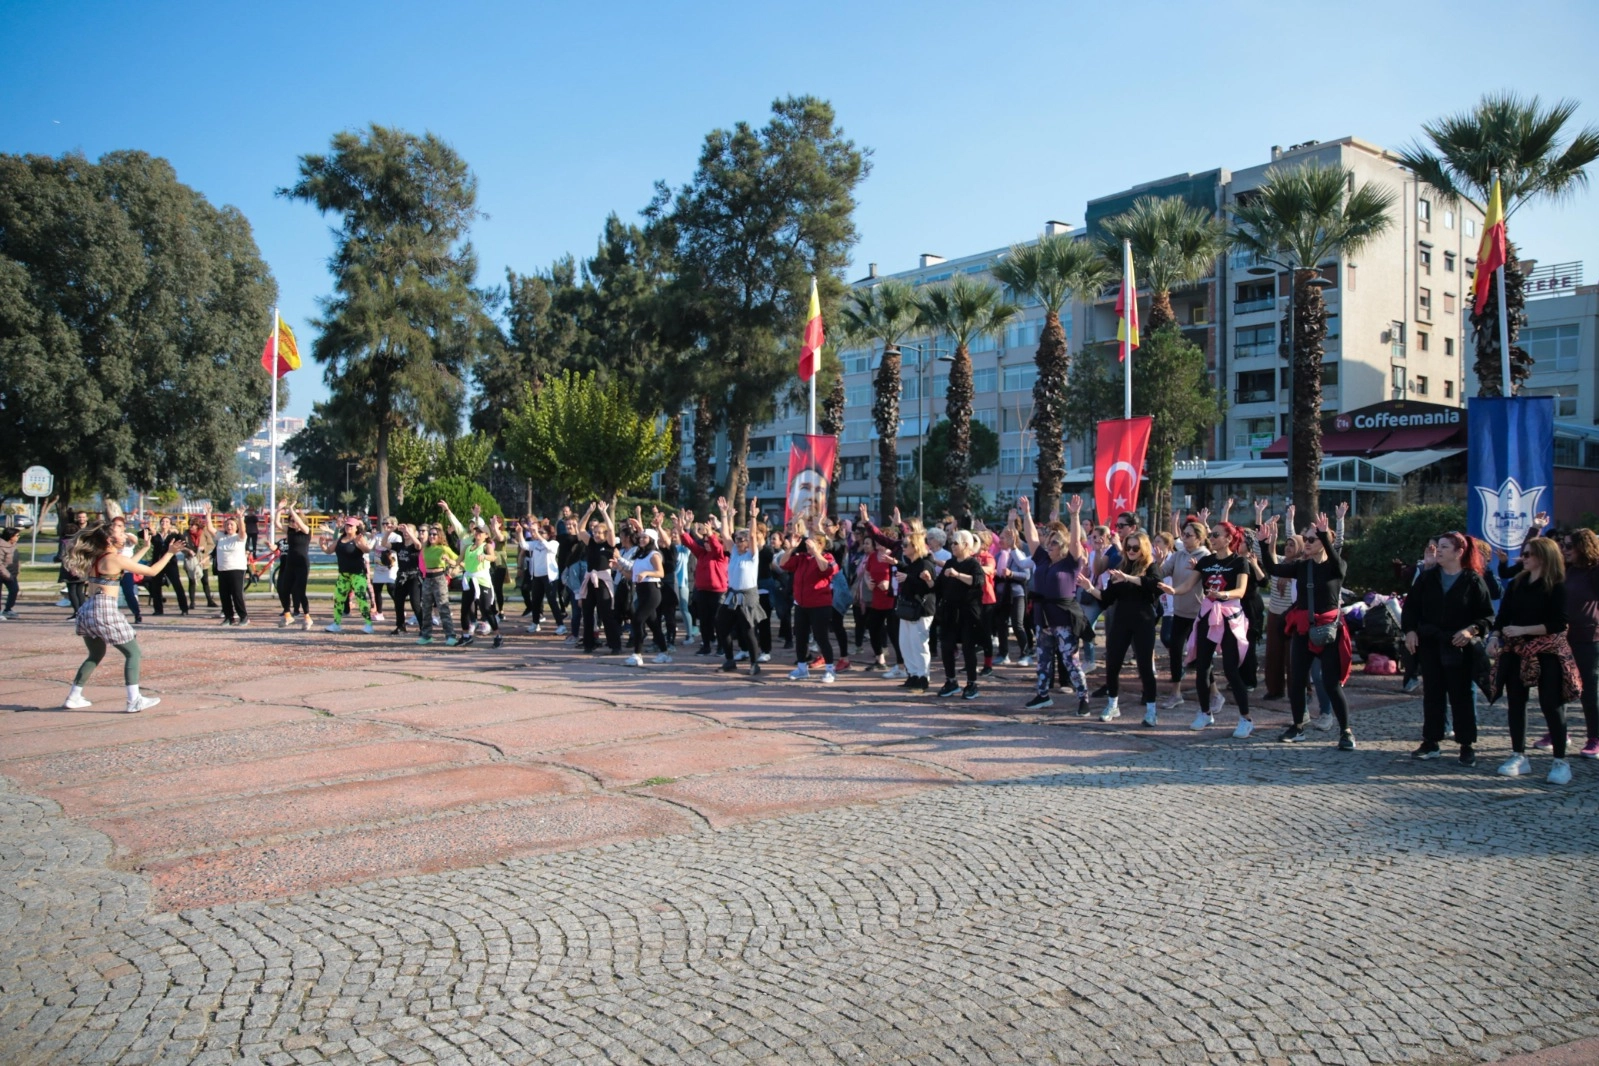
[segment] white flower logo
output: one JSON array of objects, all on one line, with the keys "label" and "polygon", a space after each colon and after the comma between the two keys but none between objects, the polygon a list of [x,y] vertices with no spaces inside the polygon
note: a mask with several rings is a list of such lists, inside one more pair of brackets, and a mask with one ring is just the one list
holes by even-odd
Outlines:
[{"label": "white flower logo", "polygon": [[1509,552],[1519,550],[1532,523],[1538,502],[1547,487],[1535,485],[1524,491],[1514,477],[1506,479],[1497,491],[1482,487],[1477,488],[1484,510],[1484,535],[1493,548]]}]

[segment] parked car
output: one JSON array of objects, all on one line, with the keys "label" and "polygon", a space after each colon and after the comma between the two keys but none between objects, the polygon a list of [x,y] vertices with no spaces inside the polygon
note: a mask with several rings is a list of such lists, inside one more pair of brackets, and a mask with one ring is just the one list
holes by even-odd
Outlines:
[{"label": "parked car", "polygon": [[14,528],[24,530],[31,529],[34,524],[32,516],[24,514],[5,514],[0,516],[0,528]]}]

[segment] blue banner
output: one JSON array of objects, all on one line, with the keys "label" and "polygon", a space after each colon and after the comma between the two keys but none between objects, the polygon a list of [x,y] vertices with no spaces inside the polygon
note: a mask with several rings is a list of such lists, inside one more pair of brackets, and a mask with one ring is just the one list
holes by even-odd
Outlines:
[{"label": "blue banner", "polygon": [[1553,513],[1553,401],[1552,397],[1470,398],[1468,402],[1468,453],[1467,532],[1516,558],[1522,544],[1538,512]]}]

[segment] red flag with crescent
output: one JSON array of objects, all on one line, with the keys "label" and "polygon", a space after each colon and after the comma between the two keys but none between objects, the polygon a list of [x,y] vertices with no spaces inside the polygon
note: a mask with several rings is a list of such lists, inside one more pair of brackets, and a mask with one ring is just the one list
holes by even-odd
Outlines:
[{"label": "red flag with crescent", "polygon": [[1136,511],[1152,420],[1149,415],[1127,419],[1106,420],[1098,423],[1095,481],[1096,521],[1109,525],[1119,513]]}]

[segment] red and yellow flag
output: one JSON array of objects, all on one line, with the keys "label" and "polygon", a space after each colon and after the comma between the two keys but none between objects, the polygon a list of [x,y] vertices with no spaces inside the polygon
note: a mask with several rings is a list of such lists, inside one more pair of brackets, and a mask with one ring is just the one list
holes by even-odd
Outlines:
[{"label": "red and yellow flag", "polygon": [[1484,228],[1478,252],[1473,292],[1474,298],[1473,315],[1481,315],[1489,294],[1489,280],[1493,272],[1507,263],[1507,238],[1499,178],[1495,175],[1483,224]]},{"label": "red and yellow flag", "polygon": [[275,336],[269,335],[261,357],[261,365],[270,373],[274,373],[274,361],[276,364],[275,376],[281,377],[290,371],[300,369],[300,359],[295,338],[289,326],[279,316]]},{"label": "red and yellow flag", "polygon": [[1118,361],[1123,361],[1128,351],[1139,347],[1139,325],[1135,277],[1131,256],[1126,257],[1124,278],[1115,308],[1118,319],[1117,339],[1120,343],[1118,350]]},{"label": "red and yellow flag", "polygon": [[813,276],[810,296],[808,317],[803,331],[801,352],[798,364],[798,375],[801,381],[808,381],[818,372],[820,361],[820,353],[825,341],[825,336],[821,313],[817,283]]}]

